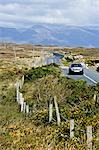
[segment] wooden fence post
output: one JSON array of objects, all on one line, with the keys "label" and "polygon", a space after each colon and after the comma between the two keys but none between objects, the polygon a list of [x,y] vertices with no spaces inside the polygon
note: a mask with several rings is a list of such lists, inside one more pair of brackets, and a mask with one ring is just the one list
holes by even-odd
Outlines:
[{"label": "wooden fence post", "polygon": [[96,102],[97,97],[96,93],[95,93],[93,98]]},{"label": "wooden fence post", "polygon": [[23,111],[25,114],[26,110],[26,102],[24,102],[23,105]]},{"label": "wooden fence post", "polygon": [[92,126],[87,126],[87,150],[92,150]]},{"label": "wooden fence post", "polygon": [[22,84],[22,88],[23,87],[24,81],[24,74],[22,77],[22,82],[21,80]]},{"label": "wooden fence post", "polygon": [[97,101],[97,92],[96,90],[93,97],[94,101]]},{"label": "wooden fence post", "polygon": [[53,104],[50,100],[49,102],[49,124],[52,120],[53,110]]},{"label": "wooden fence post", "polygon": [[19,86],[21,90],[22,88],[22,82],[23,81],[19,80]]},{"label": "wooden fence post", "polygon": [[21,103],[21,112],[23,112],[24,108],[24,98],[22,98]]},{"label": "wooden fence post", "polygon": [[74,119],[70,120],[70,138],[73,138],[74,136]]},{"label": "wooden fence post", "polygon": [[26,112],[28,115],[29,111],[29,105],[26,105]]},{"label": "wooden fence post", "polygon": [[54,96],[54,101],[56,113],[57,120],[57,124],[60,125],[61,120],[60,119],[60,115],[58,107],[57,100],[56,96]]},{"label": "wooden fence post", "polygon": [[17,82],[16,85],[16,97],[18,103],[19,101],[19,82]]},{"label": "wooden fence post", "polygon": [[22,93],[19,92],[19,99],[18,103],[21,104],[22,98],[23,98]]}]

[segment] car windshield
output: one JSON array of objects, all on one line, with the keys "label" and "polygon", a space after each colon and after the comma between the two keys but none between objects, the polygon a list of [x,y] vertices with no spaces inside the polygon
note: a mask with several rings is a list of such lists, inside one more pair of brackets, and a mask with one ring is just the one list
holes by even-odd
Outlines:
[{"label": "car windshield", "polygon": [[71,67],[82,67],[82,65],[80,64],[72,64]]}]

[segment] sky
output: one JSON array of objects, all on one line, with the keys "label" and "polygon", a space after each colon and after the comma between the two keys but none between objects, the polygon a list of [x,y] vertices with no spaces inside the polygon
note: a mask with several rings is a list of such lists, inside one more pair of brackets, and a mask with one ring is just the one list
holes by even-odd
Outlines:
[{"label": "sky", "polygon": [[66,25],[71,25],[80,26],[89,25],[98,26],[99,24],[99,0],[0,0],[0,26],[5,27],[6,27],[27,28],[32,26],[33,24],[40,23],[63,24]]}]

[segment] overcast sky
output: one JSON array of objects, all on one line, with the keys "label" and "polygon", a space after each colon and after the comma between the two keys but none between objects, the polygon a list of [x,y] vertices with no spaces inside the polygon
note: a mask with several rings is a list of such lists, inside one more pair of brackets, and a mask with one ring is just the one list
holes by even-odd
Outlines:
[{"label": "overcast sky", "polygon": [[24,27],[29,27],[33,25],[35,23],[52,23],[70,25],[99,25],[99,0],[0,0],[0,26],[13,27],[21,28]]}]

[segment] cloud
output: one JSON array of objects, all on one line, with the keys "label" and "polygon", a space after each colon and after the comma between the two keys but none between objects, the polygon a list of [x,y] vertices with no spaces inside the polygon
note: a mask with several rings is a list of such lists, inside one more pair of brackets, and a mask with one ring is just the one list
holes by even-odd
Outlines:
[{"label": "cloud", "polygon": [[99,1],[97,0],[60,0],[62,1],[58,0],[34,0],[5,0],[7,1],[1,0],[0,3],[0,26],[5,26],[18,27],[28,27],[33,25],[33,23],[53,23],[69,25],[99,25],[99,15],[98,17],[99,11]]}]

